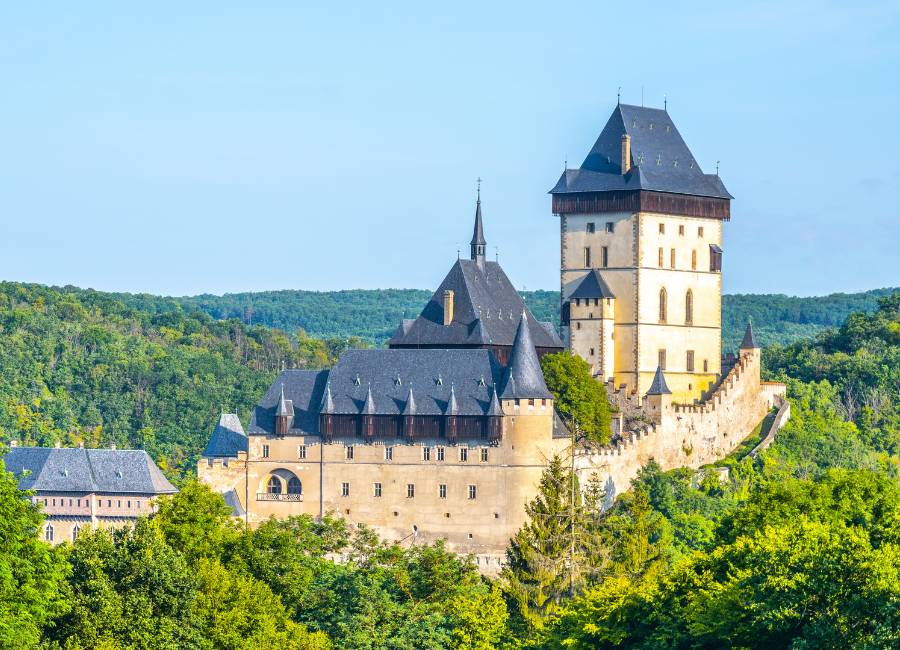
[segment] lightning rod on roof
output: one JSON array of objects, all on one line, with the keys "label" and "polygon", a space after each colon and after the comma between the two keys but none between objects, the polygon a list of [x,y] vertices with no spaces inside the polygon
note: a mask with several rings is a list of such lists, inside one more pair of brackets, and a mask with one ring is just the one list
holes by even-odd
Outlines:
[{"label": "lightning rod on roof", "polygon": [[718,177],[719,173],[719,168],[720,162],[718,159],[716,162],[716,174]]},{"label": "lightning rod on roof", "polygon": [[619,86],[617,92],[617,105],[620,104],[621,86]]},{"label": "lightning rod on roof", "polygon": [[668,111],[667,110],[667,95],[664,95],[664,110]]}]

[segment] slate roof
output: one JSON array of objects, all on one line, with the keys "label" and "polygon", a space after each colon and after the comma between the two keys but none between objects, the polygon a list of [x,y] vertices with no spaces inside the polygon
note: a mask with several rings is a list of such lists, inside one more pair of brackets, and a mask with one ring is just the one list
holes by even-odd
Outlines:
[{"label": "slate roof", "polygon": [[69,448],[17,447],[9,450],[3,458],[6,470],[13,473],[18,480],[20,489],[44,492],[91,492],[145,494],[169,494],[177,492],[176,488],[168,481],[147,453],[142,450],[125,450]]},{"label": "slate roof", "polygon": [[739,348],[740,350],[752,349],[756,349],[760,347],[755,338],[755,335],[752,328],[752,325],[749,321],[743,338]]},{"label": "slate roof", "polygon": [[[389,342],[390,347],[438,346],[511,346],[514,340],[519,318],[523,310],[528,313],[532,339],[537,347],[562,349],[563,345],[555,331],[536,321],[501,267],[497,262],[486,261],[482,267],[474,260],[458,259],[416,320],[411,323],[403,322]],[[443,294],[446,289],[454,291],[454,316],[451,325],[443,326]]]},{"label": "slate roof", "polygon": [[275,433],[275,413],[280,401],[282,383],[285,396],[292,401],[293,415],[288,421],[288,434],[318,433],[318,417],[324,394],[329,372],[325,370],[286,370],[280,374],[254,409],[251,415],[251,420],[247,430],[248,434]]},{"label": "slate roof", "polygon": [[[658,109],[618,104],[594,145],[579,169],[566,169],[550,193],[602,192],[621,190],[646,190],[727,199],[733,199],[717,174],[704,174],[666,111]],[[631,136],[631,170],[623,176],[621,164],[621,138],[626,133]]]},{"label": "slate roof", "polygon": [[671,394],[671,392],[667,385],[662,368],[658,366],[652,383],[646,394],[649,395],[654,395]]},{"label": "slate roof", "polygon": [[202,455],[205,458],[227,457],[236,458],[239,451],[247,452],[248,448],[248,440],[239,418],[236,414],[222,414]]},{"label": "slate roof", "polygon": [[504,374],[504,379],[500,394],[502,399],[525,398],[547,398],[552,399],[552,395],[548,390],[545,383],[538,356],[532,341],[530,325],[528,315],[523,312],[520,317],[515,339],[511,352],[509,362]]},{"label": "slate roof", "polygon": [[601,276],[598,270],[594,269],[587,273],[569,297],[567,300],[587,298],[616,298]]}]

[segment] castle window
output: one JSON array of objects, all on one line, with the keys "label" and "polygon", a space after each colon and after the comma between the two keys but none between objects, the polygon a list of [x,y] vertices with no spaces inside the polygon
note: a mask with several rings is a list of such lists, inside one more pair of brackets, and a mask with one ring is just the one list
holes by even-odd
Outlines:
[{"label": "castle window", "polygon": [[696,270],[697,268],[697,252],[696,250],[692,250],[691,259],[691,266],[692,270]]},{"label": "castle window", "polygon": [[443,462],[444,460],[445,455],[445,451],[444,447],[438,447],[437,450],[437,460]]},{"label": "castle window", "polygon": [[714,244],[710,244],[710,272],[721,272],[722,266],[722,249]]},{"label": "castle window", "polygon": [[464,447],[463,447],[459,449],[459,461],[462,462],[467,462],[468,458],[468,448]]},{"label": "castle window", "polygon": [[482,448],[480,451],[480,459],[482,463],[487,463],[489,458],[489,452],[487,448]]},{"label": "castle window", "polygon": [[595,352],[595,350],[592,346],[592,348],[590,348],[590,356],[594,356]]},{"label": "castle window", "polygon": [[48,524],[45,530],[45,540],[51,542],[54,540],[54,530],[53,526]]},{"label": "castle window", "polygon": [[288,481],[287,486],[287,494],[294,494],[298,495],[302,494],[302,483],[296,476],[292,476]]},{"label": "castle window", "polygon": [[447,497],[447,485],[445,484],[440,484],[439,487],[439,498],[444,499],[448,498]]},{"label": "castle window", "polygon": [[298,445],[297,451],[298,453],[298,458],[301,460],[305,460],[307,457],[307,449],[306,445]]},{"label": "castle window", "polygon": [[575,300],[575,304],[576,306],[580,306],[580,298],[576,298]]},{"label": "castle window", "polygon": [[660,234],[665,234],[665,224],[663,223],[659,223],[658,227],[659,233]]},{"label": "castle window", "polygon": [[344,497],[349,497],[350,493],[350,485],[347,481],[342,483],[341,492],[341,496]]},{"label": "castle window", "polygon": [[678,230],[678,234],[682,236],[684,235],[685,231],[685,229],[684,225],[679,225]]},{"label": "castle window", "polygon": [[701,225],[701,227],[698,227],[698,236],[699,238],[703,238],[704,234],[704,229]]},{"label": "castle window", "polygon": [[129,499],[127,502],[127,508],[130,509],[131,507],[131,502]]},{"label": "castle window", "polygon": [[581,328],[581,324],[580,322],[576,322],[576,329],[580,330]]},{"label": "castle window", "polygon": [[468,488],[468,497],[471,501],[472,500],[476,499],[477,493],[477,489],[476,485],[469,485]]},{"label": "castle window", "polygon": [[415,485],[413,484],[407,484],[407,498],[414,498],[415,494]]},{"label": "castle window", "polygon": [[658,352],[658,364],[660,369],[666,370],[666,350],[661,348]]},{"label": "castle window", "polygon": [[595,223],[593,222],[589,222],[585,225],[587,226],[586,228],[587,232],[592,234],[595,233]]},{"label": "castle window", "polygon": [[664,265],[664,250],[661,246],[658,250],[658,267],[662,268]]},{"label": "castle window", "polygon": [[703,370],[704,372],[708,372],[708,360],[704,359],[703,362]]},{"label": "castle window", "polygon": [[589,268],[591,267],[591,251],[590,247],[584,247],[584,267]]},{"label": "castle window", "polygon": [[693,324],[693,295],[692,290],[689,289],[686,293],[685,302],[685,324],[689,325]]},{"label": "castle window", "polygon": [[137,509],[139,509],[139,511],[142,507],[142,503],[139,499],[136,503]]},{"label": "castle window", "polygon": [[423,447],[422,450],[422,460],[425,461],[430,461],[431,452],[431,448],[429,447]]},{"label": "castle window", "polygon": [[614,223],[610,221],[607,221],[605,225],[605,229],[606,233],[613,233],[614,231]]},{"label": "castle window", "polygon": [[674,269],[676,265],[676,252],[675,248],[671,248],[673,249],[670,249],[670,268]]},{"label": "castle window", "polygon": [[379,482],[377,482],[373,484],[373,496],[379,499],[382,495],[382,484]]},{"label": "castle window", "polygon": [[78,538],[80,531],[80,527],[76,525],[72,530],[72,541],[74,542]]},{"label": "castle window", "polygon": [[121,508],[122,507],[122,503],[121,500],[117,500],[117,508]]},{"label": "castle window", "polygon": [[393,447],[387,446],[384,449],[384,459],[387,461],[392,461],[393,459]]},{"label": "castle window", "polygon": [[346,460],[353,460],[354,456],[354,447],[351,445],[349,445],[345,447],[345,456]]},{"label": "castle window", "polygon": [[693,350],[688,350],[686,353],[686,366],[687,372],[694,372],[694,358],[695,354]]},{"label": "castle window", "polygon": [[281,481],[277,476],[271,476],[268,481],[266,491],[270,494],[281,494],[282,490],[282,486]]},{"label": "castle window", "polygon": [[601,250],[601,266],[604,268],[608,267],[609,263],[608,246],[603,246]]},{"label": "castle window", "polygon": [[262,457],[264,458],[268,458],[270,453],[270,449],[268,444],[263,444],[262,449]]},{"label": "castle window", "polygon": [[533,407],[534,405],[534,400],[533,398],[529,398],[528,401],[528,405]]},{"label": "castle window", "polygon": [[661,288],[659,294],[659,323],[664,324],[667,322],[667,293],[665,288]]}]

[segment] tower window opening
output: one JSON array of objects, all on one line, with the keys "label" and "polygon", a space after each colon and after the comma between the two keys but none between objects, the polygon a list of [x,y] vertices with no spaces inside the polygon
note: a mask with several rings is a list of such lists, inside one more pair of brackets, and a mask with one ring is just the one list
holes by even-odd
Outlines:
[{"label": "tower window opening", "polygon": [[591,251],[590,247],[584,247],[584,264],[585,268],[591,268]]},{"label": "tower window opening", "polygon": [[665,224],[663,223],[659,223],[658,227],[659,233],[660,234],[665,234]]},{"label": "tower window opening", "polygon": [[447,497],[447,485],[445,484],[440,484],[439,487],[439,498],[444,499],[448,498]]},{"label": "tower window opening", "polygon": [[675,248],[671,248],[670,251],[670,268],[674,269],[676,266],[676,252]]},{"label": "tower window opening", "polygon": [[704,229],[701,225],[699,228],[698,226],[698,238],[703,238],[704,234]]},{"label": "tower window opening", "polygon": [[667,322],[667,293],[665,288],[661,288],[659,294],[659,323],[664,324]]},{"label": "tower window opening", "polygon": [[349,497],[350,493],[350,485],[347,481],[342,483],[341,492],[341,496],[344,497]]},{"label": "tower window opening", "polygon": [[664,265],[664,248],[660,247],[658,250],[658,267],[662,268]]},{"label": "tower window opening", "polygon": [[693,325],[693,295],[692,290],[689,289],[686,293],[685,302],[685,324],[689,325]]},{"label": "tower window opening", "polygon": [[605,226],[607,234],[608,233],[613,233],[614,231],[614,223],[610,221],[608,221]]},{"label": "tower window opening", "polygon": [[686,366],[687,372],[694,372],[694,362],[695,352],[692,350],[687,350],[686,353]]},{"label": "tower window opening", "polygon": [[601,265],[603,268],[607,268],[609,264],[609,250],[607,246],[603,246],[601,250]]},{"label": "tower window opening", "polygon": [[595,233],[595,223],[593,222],[587,222],[586,227],[586,231],[591,234]]},{"label": "tower window opening", "polygon": [[378,498],[382,497],[382,484],[379,482],[377,482],[373,484],[373,497]]},{"label": "tower window opening", "polygon": [[415,496],[415,485],[413,484],[408,484],[407,487],[407,498],[414,498]]},{"label": "tower window opening", "polygon": [[685,233],[685,229],[684,225],[679,225],[678,232],[679,235],[683,236]]},{"label": "tower window opening", "polygon": [[692,270],[696,270],[697,268],[697,252],[696,250],[692,250],[691,259],[691,264]]},{"label": "tower window opening", "polygon": [[704,372],[708,372],[708,361],[709,360],[705,359],[703,361],[703,370]]},{"label": "tower window opening", "polygon": [[660,349],[658,352],[658,362],[659,368],[665,371],[666,369],[666,359],[667,355],[665,349]]},{"label": "tower window opening", "polygon": [[263,444],[262,449],[262,457],[265,458],[269,458],[270,449],[268,444]]}]

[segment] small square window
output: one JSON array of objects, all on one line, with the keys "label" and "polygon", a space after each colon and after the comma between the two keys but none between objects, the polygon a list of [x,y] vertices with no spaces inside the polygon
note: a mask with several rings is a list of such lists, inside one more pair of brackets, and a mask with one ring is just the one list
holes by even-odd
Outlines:
[{"label": "small square window", "polygon": [[489,458],[489,450],[486,448],[482,448],[480,451],[480,459],[482,463],[487,463]]},{"label": "small square window", "polygon": [[591,234],[595,233],[595,223],[593,222],[587,222],[586,227],[586,231]]},{"label": "small square window", "polygon": [[439,498],[444,499],[448,498],[447,497],[447,485],[445,484],[440,484],[439,487]]},{"label": "small square window", "polygon": [[429,447],[423,447],[422,450],[422,460],[425,461],[430,461],[431,453],[431,448]]},{"label": "small square window", "polygon": [[468,488],[468,497],[471,501],[472,500],[476,499],[477,493],[477,489],[476,485],[469,485]]},{"label": "small square window", "polygon": [[307,459],[307,446],[305,445],[298,445],[298,459],[303,460]]},{"label": "small square window", "polygon": [[354,447],[351,445],[349,445],[345,447],[345,456],[346,460],[353,460],[354,456]]},{"label": "small square window", "polygon": [[350,484],[347,482],[343,482],[342,485],[341,492],[341,496],[344,497],[348,497],[350,493]]},{"label": "small square window", "polygon": [[373,484],[373,496],[377,498],[383,497],[382,496],[382,484],[379,482],[377,482]]},{"label": "small square window", "polygon": [[407,487],[407,498],[414,498],[415,496],[415,485],[413,484],[408,484]]},{"label": "small square window", "polygon": [[459,449],[459,461],[462,462],[467,462],[468,458],[468,448],[464,447],[463,447]]},{"label": "small square window", "polygon": [[384,449],[384,459],[387,461],[392,461],[393,459],[393,447],[387,446]]},{"label": "small square window", "polygon": [[614,222],[606,222],[605,228],[607,233],[613,233],[614,231]]}]

